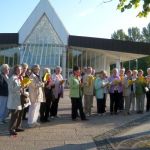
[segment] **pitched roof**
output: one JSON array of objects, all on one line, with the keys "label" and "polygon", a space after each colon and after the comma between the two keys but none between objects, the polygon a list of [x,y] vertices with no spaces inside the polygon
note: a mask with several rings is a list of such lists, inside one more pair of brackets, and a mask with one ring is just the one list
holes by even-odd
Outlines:
[{"label": "pitched roof", "polygon": [[20,44],[24,43],[26,39],[32,31],[38,22],[45,13],[48,18],[50,22],[57,34],[61,40],[63,44],[67,45],[68,37],[68,33],[65,28],[61,21],[57,15],[55,11],[51,5],[49,1],[50,0],[40,0],[40,1],[36,7],[28,18],[23,25],[19,31],[19,42]]}]

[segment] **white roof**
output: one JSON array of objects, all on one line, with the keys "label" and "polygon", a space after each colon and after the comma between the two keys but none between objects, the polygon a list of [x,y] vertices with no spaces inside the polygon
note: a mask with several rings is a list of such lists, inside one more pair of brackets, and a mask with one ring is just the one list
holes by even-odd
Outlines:
[{"label": "white roof", "polygon": [[69,35],[67,31],[61,21],[57,15],[55,11],[51,5],[49,1],[50,0],[40,0],[40,1],[36,7],[28,18],[23,25],[19,31],[19,43],[22,44],[24,43],[26,39],[32,31],[36,25],[43,15],[43,14],[47,14],[46,15],[50,21],[51,24],[59,37],[65,46],[66,44],[67,46],[68,40],[68,35]]}]

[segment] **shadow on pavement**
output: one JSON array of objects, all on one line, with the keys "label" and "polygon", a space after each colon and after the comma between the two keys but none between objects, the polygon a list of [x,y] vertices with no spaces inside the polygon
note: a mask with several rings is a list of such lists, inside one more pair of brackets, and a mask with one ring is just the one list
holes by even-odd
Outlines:
[{"label": "shadow on pavement", "polygon": [[[150,150],[150,131],[144,131],[146,132],[141,132],[133,134],[132,134],[125,136],[120,136],[107,138],[97,141],[95,141],[96,144],[99,149],[101,150],[101,147],[107,146],[108,144],[112,146],[110,147],[114,147],[114,149],[120,150],[124,150],[126,149],[131,150],[129,149],[134,150]],[[122,148],[119,147],[121,146]],[[137,144],[137,148],[136,146]]]},{"label": "shadow on pavement", "polygon": [[95,146],[94,142],[89,142],[91,143],[76,144],[66,144],[61,146],[51,147],[53,148],[42,149],[45,150],[86,150],[95,148],[95,150],[96,150],[96,144]]}]

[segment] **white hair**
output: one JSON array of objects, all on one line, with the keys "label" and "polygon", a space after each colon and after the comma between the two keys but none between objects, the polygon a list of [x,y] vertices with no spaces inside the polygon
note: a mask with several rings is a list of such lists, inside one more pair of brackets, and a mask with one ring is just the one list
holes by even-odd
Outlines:
[{"label": "white hair", "polygon": [[147,73],[150,69],[150,68],[147,68]]},{"label": "white hair", "polygon": [[9,68],[8,64],[2,64],[0,68],[1,73],[5,70],[3,69]]},{"label": "white hair", "polygon": [[39,68],[40,70],[40,66],[38,64],[34,64],[36,65],[33,65],[31,69],[32,69],[32,72],[35,68]]},{"label": "white hair", "polygon": [[118,73],[119,72],[118,68],[113,68],[113,72],[114,70]]},{"label": "white hair", "polygon": [[62,71],[62,68],[60,66],[56,66],[55,70],[60,69],[58,70]]},{"label": "white hair", "polygon": [[50,75],[51,71],[50,68],[44,68],[43,71],[45,73],[49,73]]},{"label": "white hair", "polygon": [[132,74],[133,72],[138,73],[138,70],[134,70],[133,69]]},{"label": "white hair", "polygon": [[120,71],[123,70],[121,71],[125,72],[125,68],[121,68]]}]

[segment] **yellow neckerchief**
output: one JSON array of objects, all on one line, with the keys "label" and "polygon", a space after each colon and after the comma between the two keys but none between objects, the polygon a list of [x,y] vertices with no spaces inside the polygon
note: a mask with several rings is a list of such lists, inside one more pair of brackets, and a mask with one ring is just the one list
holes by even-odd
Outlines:
[{"label": "yellow neckerchief", "polygon": [[143,76],[139,77],[138,76],[138,81],[141,83],[146,83],[145,77]]},{"label": "yellow neckerchief", "polygon": [[124,75],[119,75],[122,82],[124,79]]},{"label": "yellow neckerchief", "polygon": [[93,82],[94,78],[93,75],[88,75],[88,85],[91,86]]}]

